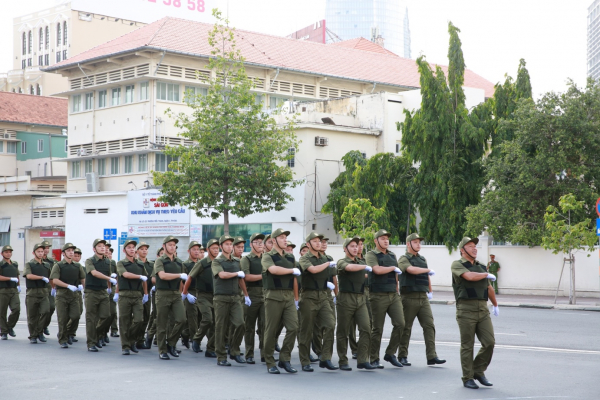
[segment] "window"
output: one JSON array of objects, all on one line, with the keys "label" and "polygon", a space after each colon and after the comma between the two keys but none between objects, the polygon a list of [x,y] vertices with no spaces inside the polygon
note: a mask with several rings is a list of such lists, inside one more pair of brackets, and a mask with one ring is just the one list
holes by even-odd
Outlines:
[{"label": "window", "polygon": [[32,38],[32,31],[29,31],[28,34],[28,54],[31,54],[32,50],[33,41]]},{"label": "window", "polygon": [[71,167],[71,178],[80,178],[81,176],[81,162],[79,161],[73,161]]},{"label": "window", "polygon": [[3,153],[4,151],[4,141],[0,141],[0,153]]},{"label": "window", "polygon": [[73,95],[72,100],[72,112],[79,112],[80,110],[81,99],[81,95],[79,94],[77,95]]},{"label": "window", "polygon": [[120,158],[118,157],[112,157],[111,159],[110,157],[111,165],[111,175],[116,175],[120,173],[119,169],[120,165],[119,160],[120,162]]},{"label": "window", "polygon": [[33,85],[30,85],[30,93],[31,95],[35,95],[35,90]]},{"label": "window", "polygon": [[121,89],[122,88],[113,88],[112,91],[111,100],[111,104],[112,106],[116,106],[120,105]]},{"label": "window", "polygon": [[27,152],[27,142],[21,142],[21,154],[26,154]]},{"label": "window", "polygon": [[86,175],[93,172],[93,160],[85,160],[84,166],[84,170]]},{"label": "window", "polygon": [[174,171],[174,169],[170,167],[169,166],[172,161],[178,161],[178,159],[161,153],[156,153],[155,156],[155,170],[158,171],[164,172],[169,171]]},{"label": "window", "polygon": [[49,48],[49,26],[45,27],[45,49],[48,50]]},{"label": "window", "polygon": [[149,96],[149,82],[141,82],[139,86],[139,99],[140,101],[144,100],[148,100]]},{"label": "window", "polygon": [[146,172],[147,170],[147,163],[148,155],[146,154],[142,154],[138,155],[138,172]]},{"label": "window", "polygon": [[63,50],[62,55],[62,59],[65,60],[67,59],[67,50]]},{"label": "window", "polygon": [[35,93],[39,96],[43,95],[42,94],[42,90],[40,85],[38,83],[36,86],[36,92],[38,93]]},{"label": "window", "polygon": [[44,65],[48,66],[49,64],[49,54],[45,54],[47,55],[44,55]]},{"label": "window", "polygon": [[294,148],[289,148],[288,151],[288,155],[289,157],[287,161],[287,165],[292,168],[295,167],[295,155],[296,149]]},{"label": "window", "polygon": [[279,97],[273,96],[269,96],[270,98],[270,107],[271,109],[275,109],[282,106],[284,102],[288,101],[290,99],[286,98]]},{"label": "window", "polygon": [[43,62],[43,55],[39,55],[38,58],[38,65],[42,66],[44,65]]},{"label": "window", "polygon": [[40,28],[39,31],[39,51],[42,51],[43,49],[44,35],[43,28]]},{"label": "window", "polygon": [[[57,46],[60,46],[61,44],[61,36],[62,38],[61,31],[61,23],[59,22],[56,27],[57,29]],[[58,52],[57,54],[59,54]]]},{"label": "window", "polygon": [[15,142],[7,142],[7,153],[12,154],[16,154],[17,152],[17,143]]},{"label": "window", "polygon": [[158,82],[157,85],[157,99],[162,100],[179,102],[179,85],[170,83]]},{"label": "window", "polygon": [[60,62],[61,60],[61,55],[60,51],[57,51],[56,54],[56,62]]},{"label": "window", "polygon": [[66,45],[67,45],[67,24],[66,20],[63,24],[63,44]]},{"label": "window", "polygon": [[27,43],[26,34],[27,33],[23,32],[22,37],[22,54],[25,55],[26,53],[27,47]]},{"label": "window", "polygon": [[124,159],[124,172],[125,174],[129,174],[133,173],[133,156],[125,156]]},{"label": "window", "polygon": [[98,91],[98,108],[102,108],[106,107],[107,103],[106,104],[107,91],[105,90],[100,90],[102,91]]},{"label": "window", "polygon": [[91,93],[87,93],[85,94],[85,98],[84,109],[87,110],[91,110],[93,107],[93,92]]},{"label": "window", "polygon": [[184,100],[187,104],[191,104],[195,102],[197,97],[200,96],[206,96],[207,94],[207,89],[205,88],[196,87],[192,86],[185,86],[185,91]]},{"label": "window", "polygon": [[[23,59],[21,65],[22,63],[22,69],[25,69],[26,65],[26,61],[27,60]],[[14,88],[13,91],[15,90]]]},{"label": "window", "polygon": [[400,153],[401,144],[397,142],[395,147],[395,151],[397,154]]},{"label": "window", "polygon": [[[253,233],[258,232],[266,235],[272,232],[272,224],[264,224],[255,223],[251,224],[230,224],[229,229],[230,235],[235,236],[250,237]],[[224,225],[202,225],[202,243],[205,243],[213,237],[219,237],[224,234]],[[244,252],[248,252],[251,251],[249,241],[246,241]]]},{"label": "window", "polygon": [[101,176],[106,176],[106,159],[104,158],[100,158],[102,159],[98,159],[98,175]]},{"label": "window", "polygon": [[[68,139],[66,139],[64,143],[64,151],[67,152],[68,152]],[[67,130],[62,130],[65,131]]]},{"label": "window", "polygon": [[28,58],[27,61],[27,66],[32,66],[32,58]]},{"label": "window", "polygon": [[44,151],[44,139],[38,139],[37,144],[37,151],[40,153]]},{"label": "window", "polygon": [[125,87],[125,104],[131,103],[133,102],[134,86],[135,85],[129,85]]}]

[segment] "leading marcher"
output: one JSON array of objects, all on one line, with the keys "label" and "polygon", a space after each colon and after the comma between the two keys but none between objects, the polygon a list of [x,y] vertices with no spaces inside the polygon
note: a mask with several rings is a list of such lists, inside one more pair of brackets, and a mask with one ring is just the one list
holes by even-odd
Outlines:
[{"label": "leading marcher", "polygon": [[49,283],[50,273],[52,268],[43,262],[44,252],[44,247],[41,243],[34,245],[33,252],[34,258],[25,264],[23,276],[26,280],[26,309],[30,343],[35,344],[47,341],[44,335],[43,331],[45,327],[45,318],[50,309],[48,298],[48,291],[47,286]]},{"label": "leading marcher", "polygon": [[[496,279],[495,275],[487,273],[485,265],[480,263],[476,260],[477,254],[476,246],[479,240],[475,238],[464,237],[458,245],[462,257],[452,263],[451,268],[453,279],[452,283],[456,301],[456,317],[460,332],[461,340],[461,347],[460,351],[463,376],[462,379],[464,387],[472,389],[480,388],[473,379],[478,380],[483,386],[493,386],[484,374],[491,361],[495,342],[494,331],[487,303],[488,299],[492,301],[494,315],[498,317],[499,311],[494,289],[489,282]],[[481,344],[481,348],[474,360],[473,358],[476,335]]]}]

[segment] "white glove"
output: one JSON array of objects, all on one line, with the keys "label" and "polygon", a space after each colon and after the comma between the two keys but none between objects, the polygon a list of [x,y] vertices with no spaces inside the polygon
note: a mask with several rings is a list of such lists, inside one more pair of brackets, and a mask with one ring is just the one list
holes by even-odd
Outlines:
[{"label": "white glove", "polygon": [[151,290],[153,292],[157,291],[156,290],[156,286],[153,286]]},{"label": "white glove", "polygon": [[53,288],[51,290],[51,296],[54,297],[56,296],[56,290],[57,289]]},{"label": "white glove", "polygon": [[301,275],[301,273],[299,269],[297,268],[293,268],[293,275],[297,276]]},{"label": "white glove", "polygon": [[329,267],[332,268],[336,267],[336,262],[334,261],[330,261],[329,263]]},{"label": "white glove", "polygon": [[49,279],[46,277],[42,277],[42,279],[45,283],[49,283]]},{"label": "white glove", "polygon": [[297,300],[295,300],[295,304],[297,311],[299,308],[299,301]]},{"label": "white glove", "polygon": [[394,270],[395,273],[399,275],[403,274],[402,273],[402,272],[397,266]]},{"label": "white glove", "polygon": [[370,272],[372,272],[372,267],[370,266],[365,266],[365,271]]},{"label": "white glove", "polygon": [[111,294],[112,293],[112,289],[111,288],[107,288],[107,290],[106,290],[108,294]]},{"label": "white glove", "polygon": [[109,276],[112,278],[117,278],[117,274],[115,273],[113,273]]},{"label": "white glove", "polygon": [[245,305],[250,306],[251,306],[251,302],[252,303],[249,297],[250,296],[245,296]]},{"label": "white glove", "polygon": [[144,282],[145,282],[149,279],[145,276],[143,275],[140,275],[140,278],[138,278]]},{"label": "white glove", "polygon": [[18,286],[17,285],[18,293],[21,293],[21,288],[22,287]]},{"label": "white glove", "polygon": [[433,276],[435,275],[435,271],[434,270],[430,270],[428,273],[429,276]]},{"label": "white glove", "polygon": [[85,294],[86,293],[82,292],[82,300],[86,299],[85,298]]},{"label": "white glove", "polygon": [[19,282],[19,279],[15,277],[11,277],[13,278],[10,278],[10,281],[17,283]]},{"label": "white glove", "polygon": [[181,297],[182,301],[186,299],[186,295],[182,293],[181,292]]},{"label": "white glove", "polygon": [[492,282],[495,281],[497,280],[495,279],[497,279],[495,275],[488,273],[487,279],[491,280]]},{"label": "white glove", "polygon": [[189,293],[186,296],[187,299],[190,304],[195,304],[195,303],[197,299],[196,297]]},{"label": "white glove", "polygon": [[67,288],[73,292],[75,292],[79,289],[77,287],[72,285],[68,285]]},{"label": "white glove", "polygon": [[335,285],[333,283],[329,282],[327,282],[327,288],[331,290],[334,290],[335,289]]},{"label": "white glove", "polygon": [[142,304],[145,304],[148,300],[148,294],[145,294],[143,295]]},{"label": "white glove", "polygon": [[114,302],[118,302],[119,297],[119,293],[115,293],[114,298],[113,296],[113,300]]},{"label": "white glove", "polygon": [[428,299],[431,300],[432,300],[433,296],[434,295],[430,292],[428,292],[427,295]]},{"label": "white glove", "polygon": [[245,277],[245,273],[243,271],[239,271],[238,273],[237,271],[237,274],[239,278],[243,278]]},{"label": "white glove", "polygon": [[493,315],[495,316],[499,316],[499,307],[497,306],[493,306]]},{"label": "white glove", "polygon": [[180,279],[184,280],[185,282],[188,278],[188,275],[184,273],[180,274]]},{"label": "white glove", "polygon": [[334,295],[333,300],[334,305],[336,305],[336,298]]},{"label": "white glove", "polygon": [[83,292],[84,290],[84,289],[83,285],[78,285],[78,291]]},{"label": "white glove", "polygon": [[117,280],[113,278],[110,278],[110,281],[112,285],[116,285],[117,284]]}]

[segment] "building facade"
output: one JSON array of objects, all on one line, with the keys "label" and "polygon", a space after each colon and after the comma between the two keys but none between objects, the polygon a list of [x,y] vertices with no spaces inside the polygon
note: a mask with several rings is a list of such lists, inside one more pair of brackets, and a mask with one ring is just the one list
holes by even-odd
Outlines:
[{"label": "building facade", "polygon": [[600,0],[596,0],[588,7],[587,26],[587,72],[589,76],[595,79],[600,79]]}]

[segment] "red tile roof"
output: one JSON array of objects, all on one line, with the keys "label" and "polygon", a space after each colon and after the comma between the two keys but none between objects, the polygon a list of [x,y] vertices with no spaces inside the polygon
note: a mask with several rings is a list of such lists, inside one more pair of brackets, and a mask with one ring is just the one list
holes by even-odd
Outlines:
[{"label": "red tile roof", "polygon": [[64,127],[68,127],[68,100],[63,98],[40,96],[7,92],[0,92],[0,121],[17,123]]},{"label": "red tile roof", "polygon": [[[392,54],[368,51],[363,44],[356,43],[354,49],[341,45],[335,46],[240,30],[236,30],[237,45],[245,59],[247,64],[251,64],[324,76],[411,88],[419,88],[419,75],[415,61]],[[207,38],[214,25],[170,17],[166,17],[157,21],[49,67],[45,71],[54,71],[65,67],[144,49],[152,49],[203,57],[207,57],[211,50]],[[492,96],[494,89],[493,84],[470,70],[465,70],[465,86],[484,89],[486,98]]]},{"label": "red tile roof", "polygon": [[373,52],[390,55],[397,56],[396,54],[373,42],[362,37],[353,39],[347,40],[340,42],[331,43],[330,45],[344,47],[353,49]]}]

